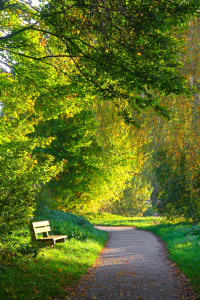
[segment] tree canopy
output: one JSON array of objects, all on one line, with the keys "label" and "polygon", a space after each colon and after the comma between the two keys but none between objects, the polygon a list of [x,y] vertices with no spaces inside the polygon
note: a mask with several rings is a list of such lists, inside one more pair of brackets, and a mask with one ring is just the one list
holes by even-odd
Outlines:
[{"label": "tree canopy", "polygon": [[[126,182],[132,182],[132,187],[124,194],[125,198],[137,191],[139,202],[144,203],[141,193],[140,180],[132,180],[133,175],[140,173],[142,166],[148,155],[146,148],[152,138],[148,127],[153,120],[147,118],[147,123],[142,121],[144,111],[149,107],[159,115],[169,116],[169,108],[174,110],[173,101],[175,95],[188,94],[197,90],[197,85],[192,85],[184,71],[183,48],[184,38],[178,33],[186,29],[192,16],[199,16],[200,0],[185,1],[181,0],[140,0],[134,1],[122,0],[110,1],[76,0],[41,1],[38,7],[32,1],[18,0],[2,0],[0,4],[0,19],[1,23],[0,38],[0,101],[3,107],[0,119],[1,202],[0,207],[0,229],[9,231],[13,226],[27,223],[34,208],[38,191],[49,181],[48,188],[53,192],[53,186],[59,186],[55,195],[61,195],[66,202],[61,203],[66,207],[72,206],[76,202],[103,199],[107,201],[122,197]],[[145,195],[149,194],[149,189],[144,189]],[[140,125],[141,131],[135,128]],[[10,225],[5,227],[9,219]]]},{"label": "tree canopy", "polygon": [[[47,72],[54,72],[67,76],[67,84],[61,81],[52,87],[48,96],[51,98],[61,96],[60,88],[63,96],[75,94],[84,97],[100,97],[104,99],[113,101],[127,122],[134,122],[133,110],[139,110],[152,105],[156,111],[166,115],[158,96],[157,91],[167,96],[171,93],[179,94],[189,91],[184,77],[180,75],[181,64],[179,58],[180,41],[173,33],[185,26],[191,16],[199,13],[199,1],[194,0],[186,1],[177,0],[173,1],[166,0],[154,1],[149,0],[131,1],[85,1],[81,0],[73,1],[60,0],[47,2],[41,1],[40,7],[36,7],[29,1],[14,1],[3,1],[1,6],[2,34],[0,38],[1,54],[1,60],[6,66],[10,66],[15,74],[36,86],[40,93],[44,96],[44,87],[48,88],[49,83],[46,79]],[[33,70],[31,76],[26,73],[28,68]],[[126,105],[120,103],[120,99],[126,100]]]}]

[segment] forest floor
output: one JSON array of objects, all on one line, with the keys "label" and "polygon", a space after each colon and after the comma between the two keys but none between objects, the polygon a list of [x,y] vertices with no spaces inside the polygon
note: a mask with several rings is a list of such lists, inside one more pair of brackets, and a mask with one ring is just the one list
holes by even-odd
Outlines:
[{"label": "forest floor", "polygon": [[155,235],[150,232],[136,229],[132,227],[121,227],[97,226],[95,227],[108,232],[110,236],[109,240],[100,257],[93,268],[89,269],[86,275],[82,279],[77,286],[72,288],[69,296],[65,299],[70,300],[87,299],[118,300],[116,299],[151,300],[200,299],[200,296],[194,294],[189,287],[187,278],[183,275],[173,263],[167,259],[167,255],[164,246]]}]

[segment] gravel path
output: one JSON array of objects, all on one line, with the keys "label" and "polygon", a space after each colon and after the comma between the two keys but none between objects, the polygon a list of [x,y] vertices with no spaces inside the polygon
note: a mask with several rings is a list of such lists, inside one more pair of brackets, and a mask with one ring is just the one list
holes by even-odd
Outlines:
[{"label": "gravel path", "polygon": [[156,236],[149,232],[138,230],[131,227],[113,227],[95,226],[99,229],[109,232],[110,238],[95,266],[90,269],[80,282],[76,289],[72,290],[71,295],[66,298],[68,300],[90,299],[115,300],[119,299],[148,300],[157,300],[200,299],[191,294],[188,289],[185,288],[186,284],[186,280],[183,275],[178,272],[171,262],[167,260],[164,248]]}]

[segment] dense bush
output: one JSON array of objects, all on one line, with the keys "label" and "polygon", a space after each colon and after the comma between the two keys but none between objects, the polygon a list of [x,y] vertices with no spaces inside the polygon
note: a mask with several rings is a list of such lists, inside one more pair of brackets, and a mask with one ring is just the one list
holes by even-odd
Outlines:
[{"label": "dense bush", "polygon": [[34,221],[38,221],[49,220],[51,225],[52,233],[57,235],[67,235],[68,239],[73,238],[80,240],[83,240],[87,238],[91,238],[94,237],[96,230],[90,222],[85,219],[86,218],[75,216],[77,215],[56,210],[51,210],[46,207],[45,207],[41,210],[40,210],[34,218]]}]

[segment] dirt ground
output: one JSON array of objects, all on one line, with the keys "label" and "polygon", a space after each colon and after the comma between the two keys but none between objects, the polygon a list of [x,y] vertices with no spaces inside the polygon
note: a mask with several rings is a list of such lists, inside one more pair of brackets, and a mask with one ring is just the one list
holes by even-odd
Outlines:
[{"label": "dirt ground", "polygon": [[188,286],[188,282],[184,275],[180,273],[176,267],[167,259],[166,252],[163,245],[156,236],[149,232],[135,229],[131,227],[113,227],[95,226],[99,229],[106,231],[110,234],[109,240],[100,257],[93,268],[89,269],[87,273],[79,283],[77,287],[72,289],[70,296],[67,296],[66,300],[92,299],[113,300],[121,299],[146,300],[155,300],[200,299],[198,296],[193,294]]}]

